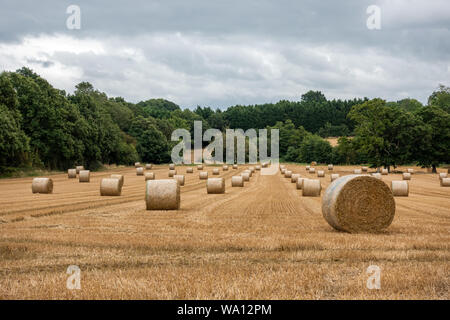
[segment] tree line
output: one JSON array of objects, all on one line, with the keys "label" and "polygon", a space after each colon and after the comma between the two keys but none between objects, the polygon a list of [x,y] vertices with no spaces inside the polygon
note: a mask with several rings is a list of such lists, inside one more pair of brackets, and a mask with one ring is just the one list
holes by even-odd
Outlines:
[{"label": "tree line", "polygon": [[[26,67],[13,72],[0,73],[0,173],[8,172],[11,168],[34,167],[62,170],[81,164],[94,171],[104,164],[130,165],[137,161],[156,163],[169,163],[171,149],[177,142],[171,141],[171,133],[178,128],[188,129],[193,137],[193,121],[202,121],[203,131],[209,128],[226,129],[280,129],[280,156],[282,161],[305,162],[316,161],[320,163],[351,164],[364,163],[379,167],[414,163],[435,169],[439,164],[450,163],[450,88],[441,85],[430,96],[426,106],[414,99],[405,99],[392,103],[381,99],[328,100],[320,91],[310,91],[302,95],[298,101],[283,100],[276,103],[245,106],[241,105],[231,106],[224,110],[198,106],[195,110],[182,109],[174,103],[163,99],[152,99],[131,104],[120,97],[109,97],[86,82],[78,83],[73,94],[54,88],[44,79]],[[340,137],[338,146],[332,147],[325,137]]]}]

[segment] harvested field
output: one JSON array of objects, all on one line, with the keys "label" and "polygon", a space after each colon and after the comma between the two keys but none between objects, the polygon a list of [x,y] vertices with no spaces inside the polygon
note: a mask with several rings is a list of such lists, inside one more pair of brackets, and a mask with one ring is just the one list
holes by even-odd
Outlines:
[{"label": "harvested field", "polygon": [[[392,225],[378,234],[352,234],[336,231],[322,218],[321,197],[301,197],[302,192],[279,172],[272,176],[262,176],[257,170],[243,188],[231,188],[231,176],[240,174],[248,166],[240,166],[235,170],[221,171],[217,177],[225,178],[226,194],[207,194],[204,180],[199,180],[197,174],[185,176],[185,186],[181,188],[181,209],[172,211],[147,211],[145,201],[145,178],[136,175],[135,167],[117,168],[101,172],[91,172],[90,183],[80,183],[75,179],[67,179],[67,173],[51,175],[54,185],[53,194],[31,194],[31,178],[0,179],[0,299],[304,299],[450,299],[450,188],[440,187],[438,175],[414,166],[414,177],[409,183],[409,197],[395,197],[397,211]],[[100,180],[121,173],[125,180],[120,197],[102,197],[99,193]],[[381,267],[381,289],[371,291],[365,286],[369,275],[365,272],[371,264]],[[77,265],[81,270],[81,290],[67,290],[68,265]],[[154,165],[152,169],[158,179],[167,179],[168,165]],[[401,180],[406,167],[381,178],[388,186],[392,180]],[[342,176],[352,174],[357,167],[334,166],[333,172]],[[323,191],[331,184],[327,166],[318,164],[315,169],[325,171],[325,179],[321,179]],[[285,169],[308,177],[304,166],[287,164]],[[203,170],[212,175],[213,167],[204,165]]]}]

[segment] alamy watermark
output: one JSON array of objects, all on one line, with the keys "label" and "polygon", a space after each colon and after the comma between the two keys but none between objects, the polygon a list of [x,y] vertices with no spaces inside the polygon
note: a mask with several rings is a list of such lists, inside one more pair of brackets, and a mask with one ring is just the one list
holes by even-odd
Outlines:
[{"label": "alamy watermark", "polygon": [[369,16],[366,21],[366,25],[369,30],[380,30],[381,28],[381,9],[379,6],[375,5],[371,5],[367,7],[366,12]]},{"label": "alamy watermark", "polygon": [[70,265],[67,269],[66,273],[70,275],[67,279],[66,284],[67,289],[72,290],[80,290],[81,288],[81,269],[76,265]]},{"label": "alamy watermark", "polygon": [[369,290],[380,289],[381,287],[381,269],[379,266],[375,265],[371,265],[367,268],[366,273],[370,275],[366,282],[366,285]]},{"label": "alamy watermark", "polygon": [[81,10],[79,6],[77,5],[69,5],[66,10],[66,14],[69,14],[69,16],[66,20],[66,25],[67,29],[72,30],[77,30],[81,29]]}]

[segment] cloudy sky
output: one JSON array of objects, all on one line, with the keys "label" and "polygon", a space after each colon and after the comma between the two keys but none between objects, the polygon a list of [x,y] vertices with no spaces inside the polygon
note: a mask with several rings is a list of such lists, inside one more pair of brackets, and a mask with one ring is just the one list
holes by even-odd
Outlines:
[{"label": "cloudy sky", "polygon": [[[423,102],[440,83],[450,85],[450,0],[331,0],[327,1],[207,0],[122,1],[0,0],[0,70],[12,71],[26,65],[58,87],[72,93],[75,85],[88,80],[99,90],[111,96],[121,96],[130,101],[135,102],[151,98],[166,98],[184,107],[206,106],[225,108],[231,105],[275,102],[281,99],[298,100],[307,90],[321,90],[328,98],[381,97],[391,101],[411,97]],[[67,29],[66,22],[70,15],[65,12],[71,4],[78,5],[81,11],[81,29]],[[370,30],[367,26],[369,5],[377,5],[381,10],[381,30]]]}]

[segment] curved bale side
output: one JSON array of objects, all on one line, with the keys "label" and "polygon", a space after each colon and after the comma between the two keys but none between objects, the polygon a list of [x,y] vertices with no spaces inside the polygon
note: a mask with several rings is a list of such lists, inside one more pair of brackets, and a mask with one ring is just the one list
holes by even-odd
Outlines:
[{"label": "curved bale side", "polygon": [[173,169],[170,169],[168,173],[168,177],[172,177],[176,175],[177,175],[177,170]]},{"label": "curved bale side", "polygon": [[178,210],[180,207],[180,187],[178,182],[174,179],[164,179],[160,180],[150,180],[146,182],[146,195],[145,193],[146,209],[149,210]]},{"label": "curved bale side", "polygon": [[218,168],[214,168],[212,171],[213,175],[219,175],[220,173],[219,169]]},{"label": "curved bale side", "polygon": [[243,176],[232,176],[231,181],[231,186],[234,187],[244,187],[244,180]]},{"label": "curved bale side", "polygon": [[304,178],[299,177],[298,179],[297,177],[296,188],[297,190],[301,190],[303,185],[303,182]]},{"label": "curved bale side", "polygon": [[121,180],[118,178],[104,178],[101,180],[100,187],[100,195],[103,196],[120,196],[121,194],[122,187]]},{"label": "curved bale side", "polygon": [[111,174],[110,178],[117,179],[119,179],[120,184],[120,188],[122,188],[124,184],[124,176],[120,174]]},{"label": "curved bale side", "polygon": [[76,166],[76,172],[78,175],[80,171],[85,170],[84,167],[85,166]]},{"label": "curved bale side", "polygon": [[225,193],[225,180],[222,178],[208,178],[206,185],[207,193],[210,194],[221,194]]},{"label": "curved bale side", "polygon": [[81,170],[79,173],[79,182],[82,183],[89,183],[90,181],[90,171],[88,170]]},{"label": "curved bale side", "polygon": [[339,178],[332,182],[325,192],[322,201],[322,212],[325,219],[330,225],[337,230],[349,232],[353,233],[358,232],[378,232],[386,228],[392,223],[395,213],[395,201],[392,193],[389,187],[382,181],[371,176],[353,175],[347,175]]},{"label": "curved bale side", "polygon": [[154,172],[147,172],[149,173],[145,173],[145,181],[150,180],[155,180],[156,176]]},{"label": "curved bale side", "polygon": [[173,178],[178,181],[178,183],[181,185],[179,186],[184,186],[185,184],[185,176],[183,175],[174,175]]},{"label": "curved bale side", "polygon": [[199,178],[200,180],[204,180],[208,179],[208,173],[207,171],[203,171],[199,173]]},{"label": "curved bale side", "polygon": [[50,178],[34,178],[32,182],[32,193],[51,194],[53,191],[53,180]]},{"label": "curved bale side", "polygon": [[332,182],[340,177],[340,174],[331,174],[330,177],[330,181]]},{"label": "curved bale side", "polygon": [[395,180],[391,182],[391,189],[394,196],[406,196],[406,198],[409,194],[409,185],[407,181],[395,181]]},{"label": "curved bale side", "polygon": [[405,172],[407,173],[403,173],[402,175],[402,179],[405,180],[411,180],[411,173]]},{"label": "curved bale side", "polygon": [[76,169],[68,169],[68,178],[71,179],[75,178],[77,177],[77,173]]},{"label": "curved bale side", "polygon": [[137,167],[136,170],[136,175],[139,176],[143,176],[144,174],[144,168],[142,167]]},{"label": "curved bale side", "polygon": [[325,177],[325,172],[322,170],[318,170],[317,173],[317,177]]},{"label": "curved bale side", "polygon": [[291,176],[291,183],[296,183],[299,177],[300,179],[301,175],[302,174],[294,174],[294,172]]},{"label": "curved bale side", "polygon": [[186,173],[193,173],[193,168],[192,167],[188,167],[186,170]]},{"label": "curved bale side", "polygon": [[319,197],[322,189],[320,180],[318,179],[308,179],[304,178],[302,184],[302,196],[309,197]]},{"label": "curved bale side", "polygon": [[243,181],[249,181],[250,179],[250,173],[248,172],[242,172],[241,175],[243,177]]},{"label": "curved bale side", "polygon": [[450,178],[442,178],[444,179],[440,179],[440,186],[443,187],[450,187]]}]

